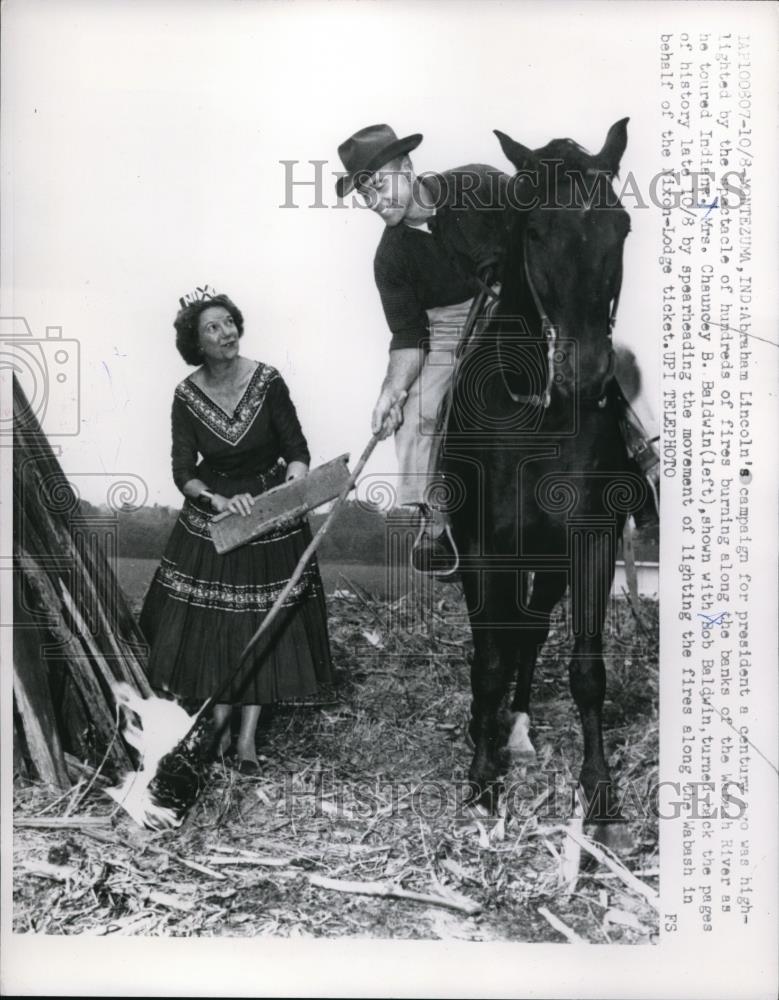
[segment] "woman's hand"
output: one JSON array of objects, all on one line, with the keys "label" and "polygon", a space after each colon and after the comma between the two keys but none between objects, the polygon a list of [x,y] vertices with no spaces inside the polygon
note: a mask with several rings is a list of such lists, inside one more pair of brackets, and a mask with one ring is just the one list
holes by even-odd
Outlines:
[{"label": "woman's hand", "polygon": [[287,467],[285,481],[288,482],[300,478],[308,473],[308,466],[306,463],[299,461],[291,461]]},{"label": "woman's hand", "polygon": [[245,516],[250,513],[255,501],[253,496],[249,493],[244,493],[236,495],[229,499],[215,493],[211,503],[212,507],[219,513],[227,511]]}]

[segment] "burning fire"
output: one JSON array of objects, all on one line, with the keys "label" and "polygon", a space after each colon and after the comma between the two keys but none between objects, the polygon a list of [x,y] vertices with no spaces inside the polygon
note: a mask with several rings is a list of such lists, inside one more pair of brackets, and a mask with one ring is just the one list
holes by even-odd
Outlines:
[{"label": "burning fire", "polygon": [[[117,703],[125,709],[126,717],[124,737],[140,754],[141,770],[126,773],[118,786],[106,789],[106,793],[114,799],[139,825],[157,829],[176,827],[180,825],[183,817],[176,810],[158,805],[149,792],[149,785],[155,777],[159,763],[186,735],[194,724],[196,716],[191,716],[174,701],[155,697],[143,698],[124,682],[113,685],[113,692]],[[133,715],[139,719],[139,725],[134,721]]]}]

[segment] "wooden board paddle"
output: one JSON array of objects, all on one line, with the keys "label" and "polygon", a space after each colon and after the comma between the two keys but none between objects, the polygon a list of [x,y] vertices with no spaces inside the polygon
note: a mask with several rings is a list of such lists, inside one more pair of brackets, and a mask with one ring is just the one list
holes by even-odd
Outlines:
[{"label": "wooden board paddle", "polygon": [[217,552],[223,554],[262,536],[271,530],[300,517],[319,506],[339,496],[350,477],[347,453],[313,469],[306,475],[275,487],[257,496],[251,514],[245,515],[229,512],[219,514],[212,518],[210,526],[211,537]]}]

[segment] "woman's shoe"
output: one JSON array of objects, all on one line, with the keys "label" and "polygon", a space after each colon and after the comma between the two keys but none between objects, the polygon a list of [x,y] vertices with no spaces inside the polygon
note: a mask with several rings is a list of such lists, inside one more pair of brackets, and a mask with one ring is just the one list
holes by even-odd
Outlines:
[{"label": "woman's shoe", "polygon": [[235,739],[233,740],[225,750],[217,749],[215,760],[217,762],[228,766],[232,766],[237,751]]}]

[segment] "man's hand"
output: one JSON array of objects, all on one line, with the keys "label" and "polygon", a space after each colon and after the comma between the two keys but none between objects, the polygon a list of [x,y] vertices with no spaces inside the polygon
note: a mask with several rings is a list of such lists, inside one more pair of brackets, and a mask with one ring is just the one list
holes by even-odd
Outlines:
[{"label": "man's hand", "polygon": [[382,440],[395,433],[403,419],[403,406],[408,395],[405,390],[401,391],[384,387],[374,408],[372,419],[372,434],[378,434]]},{"label": "man's hand", "polygon": [[372,433],[379,435],[380,439],[384,439],[396,431],[403,421],[403,409],[410,388],[419,375],[425,360],[424,350],[413,348],[391,350],[386,374],[382,386],[380,395],[374,408],[372,419]]}]

